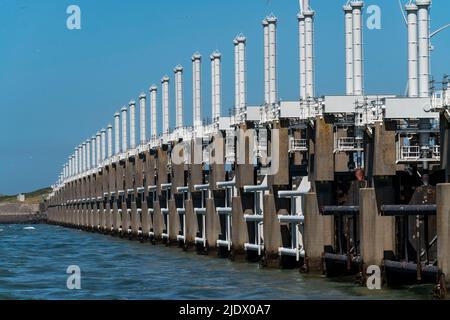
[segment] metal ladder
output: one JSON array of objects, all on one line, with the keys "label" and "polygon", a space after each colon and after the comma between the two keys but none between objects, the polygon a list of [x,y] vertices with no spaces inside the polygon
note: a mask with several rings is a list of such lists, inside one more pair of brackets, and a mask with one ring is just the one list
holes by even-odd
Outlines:
[{"label": "metal ladder", "polygon": [[181,219],[181,225],[182,235],[177,235],[177,241],[180,242],[186,243],[186,213],[185,202],[189,197],[189,188],[185,186],[186,187],[179,187],[178,186],[177,191],[183,193],[183,201],[182,208],[177,208],[177,212]]},{"label": "metal ladder", "polygon": [[194,213],[197,217],[201,215],[202,227],[201,237],[195,237],[195,243],[198,244],[202,244],[205,248],[206,246],[206,192],[207,192],[209,188],[209,184],[206,184],[202,185],[194,185],[194,190],[196,191],[200,191],[201,193],[201,203],[202,207],[200,208],[194,208]]},{"label": "metal ladder", "polygon": [[118,208],[118,212],[120,217],[120,222],[118,230],[118,231],[120,234],[123,230],[122,222],[123,220],[123,211],[121,206],[122,206],[123,199],[125,195],[125,191],[124,190],[120,190],[118,191],[120,202],[120,208]]},{"label": "metal ladder", "polygon": [[288,223],[291,228],[291,243],[290,247],[279,247],[279,255],[295,256],[297,261],[298,261],[305,256],[305,251],[303,245],[303,233],[304,217],[302,211],[302,202],[299,208],[297,208],[297,200],[302,200],[305,193],[309,192],[311,187],[307,177],[305,177],[297,190],[287,191],[278,191],[278,198],[289,198],[291,205],[290,215],[278,215],[278,219],[280,223]]},{"label": "metal ladder", "polygon": [[165,201],[166,206],[165,208],[161,208],[161,213],[163,216],[165,223],[165,232],[162,233],[162,238],[168,240],[169,240],[169,230],[170,226],[169,211],[169,206],[170,192],[172,185],[171,183],[167,183],[165,184],[161,184],[161,190],[166,193],[165,194]]},{"label": "metal ladder", "polygon": [[[137,220],[139,223],[140,227],[139,227],[137,232],[138,236],[141,236],[142,234],[142,208],[137,208]],[[145,188],[143,187],[138,187],[137,189],[137,193],[138,193],[140,197],[141,205],[142,207],[142,203],[144,200],[144,196]]]},{"label": "metal ladder", "polygon": [[[128,226],[127,233],[130,234],[132,233],[132,212],[131,208],[128,208],[128,202],[127,204],[127,208],[128,222]],[[129,198],[130,206],[131,204],[132,198],[133,192],[134,194],[134,189],[128,189],[127,192],[127,203]]]},{"label": "metal ladder", "polygon": [[264,192],[269,190],[269,186],[264,182],[260,185],[256,185],[244,186],[244,192],[247,193],[254,192],[254,214],[245,214],[244,218],[247,223],[254,223],[255,236],[253,242],[245,243],[244,247],[246,251],[257,251],[259,257],[264,249],[263,236],[263,207],[262,203]]},{"label": "metal ladder", "polygon": [[[153,202],[156,201],[157,186],[148,186],[148,190],[149,194],[152,194],[152,198]],[[148,208],[148,212],[147,213],[149,217],[149,221],[152,221],[152,227],[153,225],[153,221],[154,221],[153,217],[154,213],[154,209],[152,208]],[[151,228],[148,235],[150,238],[154,237],[154,233],[153,228]]]},{"label": "metal ladder", "polygon": [[116,201],[115,192],[116,191],[111,191],[110,194],[110,214],[111,218],[110,223],[111,221],[110,231],[113,232],[114,230],[115,221],[113,220],[115,219],[114,214],[114,202]]},{"label": "metal ladder", "polygon": [[231,221],[232,213],[232,208],[231,206],[234,195],[235,183],[235,178],[231,181],[217,182],[216,185],[218,189],[224,190],[225,194],[225,207],[216,207],[216,211],[219,216],[221,215],[225,216],[225,240],[217,239],[216,243],[218,247],[226,247],[230,252],[232,243],[231,235],[232,229],[232,219]]}]

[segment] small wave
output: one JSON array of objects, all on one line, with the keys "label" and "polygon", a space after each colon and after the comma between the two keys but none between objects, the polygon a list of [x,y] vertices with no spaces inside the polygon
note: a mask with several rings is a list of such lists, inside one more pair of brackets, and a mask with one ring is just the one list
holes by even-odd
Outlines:
[{"label": "small wave", "polygon": [[22,229],[27,230],[36,230],[36,228],[32,227],[25,227]]}]

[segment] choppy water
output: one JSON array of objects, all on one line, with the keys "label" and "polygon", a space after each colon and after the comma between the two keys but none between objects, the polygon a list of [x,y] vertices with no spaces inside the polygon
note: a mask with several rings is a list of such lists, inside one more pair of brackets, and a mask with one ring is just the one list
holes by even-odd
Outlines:
[{"label": "choppy water", "polygon": [[[348,282],[332,280],[315,275],[304,275],[295,270],[276,270],[260,269],[257,264],[232,262],[226,259],[198,255],[181,251],[180,249],[141,243],[103,235],[46,225],[35,225],[33,230],[23,225],[0,225],[0,299],[419,299],[427,299],[431,298],[429,285],[406,287],[401,290],[384,289],[377,291],[371,291]],[[69,290],[66,286],[67,277],[66,270],[69,265],[78,265],[81,270],[81,290]]]}]

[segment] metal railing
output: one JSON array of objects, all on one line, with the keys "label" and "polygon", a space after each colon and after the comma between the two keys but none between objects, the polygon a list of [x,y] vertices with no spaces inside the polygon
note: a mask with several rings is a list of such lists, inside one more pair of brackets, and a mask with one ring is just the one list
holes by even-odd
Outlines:
[{"label": "metal railing", "polygon": [[289,143],[289,152],[304,152],[308,151],[307,143],[307,139],[298,139],[290,138]]},{"label": "metal railing", "polygon": [[264,194],[264,192],[269,190],[269,186],[264,183],[260,185],[252,185],[244,186],[244,193],[254,193],[254,205],[253,214],[244,214],[244,220],[248,223],[252,223],[254,230],[254,239],[249,239],[249,242],[244,244],[245,250],[256,251],[258,252],[258,256],[261,256],[263,249],[264,251],[263,232],[263,214],[264,210],[262,201]]},{"label": "metal railing", "polygon": [[438,91],[434,92],[432,97],[431,100],[431,110],[434,111],[442,111],[442,110],[450,107],[450,93],[449,95],[447,91]]},{"label": "metal railing", "polygon": [[438,145],[425,146],[413,145],[411,146],[399,145],[397,149],[397,163],[404,162],[421,162],[425,161],[432,162],[440,162],[440,146]]},{"label": "metal railing", "polygon": [[225,235],[224,239],[218,239],[215,244],[219,247],[226,247],[230,252],[232,243],[232,234],[231,236],[232,228],[232,221],[231,217],[232,213],[232,200],[234,196],[235,180],[234,178],[232,181],[217,182],[216,187],[225,191],[225,200],[224,207],[217,207],[216,211],[219,216],[223,214],[225,221],[224,231]]},{"label": "metal railing", "polygon": [[340,137],[336,139],[335,146],[335,152],[348,152],[359,151],[363,151],[363,144],[362,139],[353,137]]}]

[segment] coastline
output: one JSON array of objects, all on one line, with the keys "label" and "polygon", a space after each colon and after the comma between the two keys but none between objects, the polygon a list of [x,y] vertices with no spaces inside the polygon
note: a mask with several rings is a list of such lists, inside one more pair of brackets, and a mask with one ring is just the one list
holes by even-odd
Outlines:
[{"label": "coastline", "polygon": [[47,223],[47,214],[39,204],[22,204],[8,203],[0,204],[0,224],[30,224]]}]

